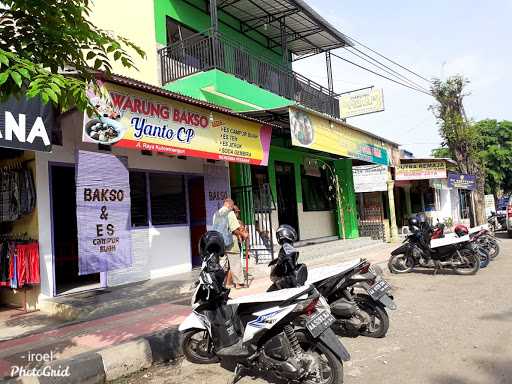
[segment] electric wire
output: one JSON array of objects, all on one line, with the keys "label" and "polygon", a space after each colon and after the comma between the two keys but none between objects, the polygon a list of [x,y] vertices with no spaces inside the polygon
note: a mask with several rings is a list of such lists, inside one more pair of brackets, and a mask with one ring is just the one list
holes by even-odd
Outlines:
[{"label": "electric wire", "polygon": [[360,55],[354,52],[346,47],[344,47],[346,51],[380,69],[394,77],[400,79],[400,81],[404,81],[415,87],[423,90],[428,92],[429,90],[423,86],[411,80],[402,74],[383,63],[360,50],[354,47],[350,47],[354,50],[360,53]]},{"label": "electric wire", "polygon": [[350,40],[351,40],[355,43],[367,49],[375,54],[405,70],[430,84],[432,83],[431,80],[430,80],[414,71],[408,68],[389,58],[367,46],[359,41],[358,41],[352,37],[348,36]]},{"label": "electric wire", "polygon": [[367,71],[378,76],[410,89],[414,90],[421,93],[431,96],[433,96],[431,93],[417,88],[396,80],[381,74],[354,62],[336,54],[332,52],[331,51],[331,55],[346,62],[355,66],[359,68]]}]

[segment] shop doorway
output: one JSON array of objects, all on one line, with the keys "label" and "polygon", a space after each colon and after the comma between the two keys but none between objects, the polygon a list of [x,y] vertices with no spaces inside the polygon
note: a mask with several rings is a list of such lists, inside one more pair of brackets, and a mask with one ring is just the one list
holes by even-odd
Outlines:
[{"label": "shop doorway", "polygon": [[300,239],[299,231],[296,192],[295,168],[293,163],[281,162],[275,162],[275,168],[276,186],[278,209],[278,215],[279,225],[288,224],[295,228]]},{"label": "shop doorway", "polygon": [[189,220],[190,234],[191,248],[192,266],[197,267],[201,265],[201,260],[198,249],[198,244],[201,237],[206,231],[206,209],[205,202],[204,179],[201,175],[200,177],[190,177],[188,180],[188,190],[189,212]]},{"label": "shop doorway", "polygon": [[58,166],[54,165],[50,167],[51,177],[51,193],[52,205],[53,239],[55,274],[55,290],[56,294],[70,293],[81,290],[99,288],[100,286],[100,273],[79,276],[78,271],[78,244],[76,210],[76,201],[75,170],[74,166]]}]

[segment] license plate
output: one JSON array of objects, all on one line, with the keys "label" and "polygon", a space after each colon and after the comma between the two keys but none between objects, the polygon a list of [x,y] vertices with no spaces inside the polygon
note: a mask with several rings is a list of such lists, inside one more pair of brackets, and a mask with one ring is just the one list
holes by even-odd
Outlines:
[{"label": "license plate", "polygon": [[367,290],[368,293],[374,300],[378,300],[380,298],[385,294],[392,289],[391,285],[385,280],[384,279],[380,279],[379,281],[372,286]]},{"label": "license plate", "polygon": [[314,338],[315,338],[322,334],[326,330],[335,322],[335,318],[327,311],[321,311],[313,316],[306,324],[306,327]]}]

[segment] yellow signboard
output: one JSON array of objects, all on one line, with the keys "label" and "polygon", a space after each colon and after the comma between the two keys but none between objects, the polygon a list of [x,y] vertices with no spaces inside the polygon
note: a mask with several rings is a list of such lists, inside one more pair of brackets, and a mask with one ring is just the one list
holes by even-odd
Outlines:
[{"label": "yellow signboard", "polygon": [[383,90],[379,88],[372,88],[374,87],[365,89],[347,93],[340,95],[339,101],[340,105],[340,117],[345,118],[352,117],[365,114],[384,111],[384,105]]},{"label": "yellow signboard", "polygon": [[261,165],[267,165],[271,136],[271,127],[225,114],[210,111],[203,108],[109,83],[105,83],[102,87],[101,96],[89,91],[89,98],[99,111],[101,116],[88,117],[84,120],[83,141],[149,151],[160,152],[181,156],[187,156]]},{"label": "yellow signboard", "polygon": [[346,126],[301,110],[289,108],[289,110],[292,145],[304,147],[338,155],[358,159],[377,164],[388,165],[389,160],[388,156],[388,152],[381,141],[363,133]]},{"label": "yellow signboard", "polygon": [[447,178],[447,173],[446,164],[443,162],[424,162],[420,163],[405,163],[400,165],[395,168],[395,180],[412,180],[435,179],[443,179]]}]

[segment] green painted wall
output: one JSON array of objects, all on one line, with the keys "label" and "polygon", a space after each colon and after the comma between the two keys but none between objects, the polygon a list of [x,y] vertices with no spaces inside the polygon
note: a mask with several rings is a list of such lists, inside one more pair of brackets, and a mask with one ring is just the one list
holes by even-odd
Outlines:
[{"label": "green painted wall", "polygon": [[[301,179],[301,167],[306,157],[321,159],[333,165],[338,177],[343,192],[342,203],[344,214],[345,234],[346,238],[357,238],[359,235],[358,231],[357,218],[356,197],[354,192],[352,170],[352,162],[350,159],[342,160],[335,160],[326,156],[321,156],[313,154],[309,152],[304,152],[298,149],[290,149],[272,145],[270,149],[268,169],[269,175],[269,180],[273,197],[277,196],[276,186],[275,165],[275,161],[282,161],[294,164],[296,197],[298,204],[303,202]],[[337,225],[338,237],[342,238],[341,222],[340,218],[340,211],[338,208],[337,213]]]},{"label": "green painted wall", "polygon": [[[272,109],[290,105],[294,102],[271,92],[258,87],[234,76],[215,69],[208,71],[199,73],[186,77],[165,85],[165,89],[183,94],[198,99],[210,102],[240,112],[258,109]],[[208,87],[212,87],[215,92],[208,91]]]},{"label": "green painted wall", "polygon": [[[200,32],[210,28],[210,17],[208,11],[208,1],[202,0],[188,0],[192,5],[186,3],[180,0],[154,0],[156,39],[157,43],[163,45],[167,45],[166,22],[166,16],[172,17],[171,18],[196,31]],[[275,51],[268,49],[266,39],[264,36],[254,31],[250,31],[246,33],[251,39],[239,33],[240,27],[239,21],[229,16],[221,10],[218,12],[219,22],[219,31],[232,40],[241,44],[252,53],[261,57],[265,57],[275,64],[282,64],[282,54],[279,47],[275,48]]]},{"label": "green painted wall", "polygon": [[[345,236],[349,239],[359,237],[357,215],[356,196],[354,190],[352,167],[352,159],[334,160],[334,165],[343,193],[342,203],[344,214]],[[338,228],[340,238],[342,235],[340,225]],[[340,211],[338,210],[337,215],[340,216]]]}]

